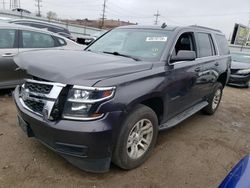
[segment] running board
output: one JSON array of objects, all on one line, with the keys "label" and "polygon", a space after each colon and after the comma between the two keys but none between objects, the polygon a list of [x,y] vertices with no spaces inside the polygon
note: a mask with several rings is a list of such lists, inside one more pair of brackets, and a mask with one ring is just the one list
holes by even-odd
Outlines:
[{"label": "running board", "polygon": [[181,122],[188,118],[202,109],[208,105],[208,102],[204,101],[200,103],[199,103],[196,105],[188,109],[176,116],[172,118],[165,123],[159,126],[159,130],[162,130],[170,128],[175,126]]}]

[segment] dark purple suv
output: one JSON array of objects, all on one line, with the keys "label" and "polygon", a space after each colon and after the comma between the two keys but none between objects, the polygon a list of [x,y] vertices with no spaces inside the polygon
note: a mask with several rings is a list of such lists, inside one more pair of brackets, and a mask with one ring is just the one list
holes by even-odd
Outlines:
[{"label": "dark purple suv", "polygon": [[84,51],[47,50],[22,53],[14,60],[28,76],[24,84],[16,88],[14,96],[18,111],[18,117],[20,125],[29,137],[33,136],[50,148],[61,155],[73,164],[86,171],[99,172],[108,171],[111,162],[124,169],[131,169],[139,166],[149,157],[153,150],[159,130],[167,129],[176,125],[200,110],[210,115],[214,113],[218,107],[221,99],[223,89],[227,82],[230,74],[230,66],[231,60],[226,39],[220,31],[198,26],[180,27],[151,27],[127,26],[114,29],[98,39]]}]

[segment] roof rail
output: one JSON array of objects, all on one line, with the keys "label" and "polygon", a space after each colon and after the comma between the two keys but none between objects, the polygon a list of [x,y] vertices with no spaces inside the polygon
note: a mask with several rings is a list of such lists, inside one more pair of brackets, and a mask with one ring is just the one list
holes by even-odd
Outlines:
[{"label": "roof rail", "polygon": [[222,33],[220,30],[215,29],[207,27],[196,25],[190,25],[190,27],[196,27],[197,28],[210,30]]}]

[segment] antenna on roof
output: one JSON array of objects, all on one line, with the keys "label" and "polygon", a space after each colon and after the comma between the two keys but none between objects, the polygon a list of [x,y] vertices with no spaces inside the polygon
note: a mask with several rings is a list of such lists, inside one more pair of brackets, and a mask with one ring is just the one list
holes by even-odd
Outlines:
[{"label": "antenna on roof", "polygon": [[167,27],[167,24],[164,22],[161,27],[163,29]]}]

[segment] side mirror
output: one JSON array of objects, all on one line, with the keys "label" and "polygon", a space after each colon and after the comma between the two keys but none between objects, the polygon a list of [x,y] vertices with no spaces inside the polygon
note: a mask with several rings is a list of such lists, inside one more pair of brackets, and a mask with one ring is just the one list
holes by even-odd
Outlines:
[{"label": "side mirror", "polygon": [[170,62],[183,61],[191,61],[196,59],[196,53],[195,51],[181,50],[179,51],[178,52],[176,56],[171,56],[170,61]]}]

